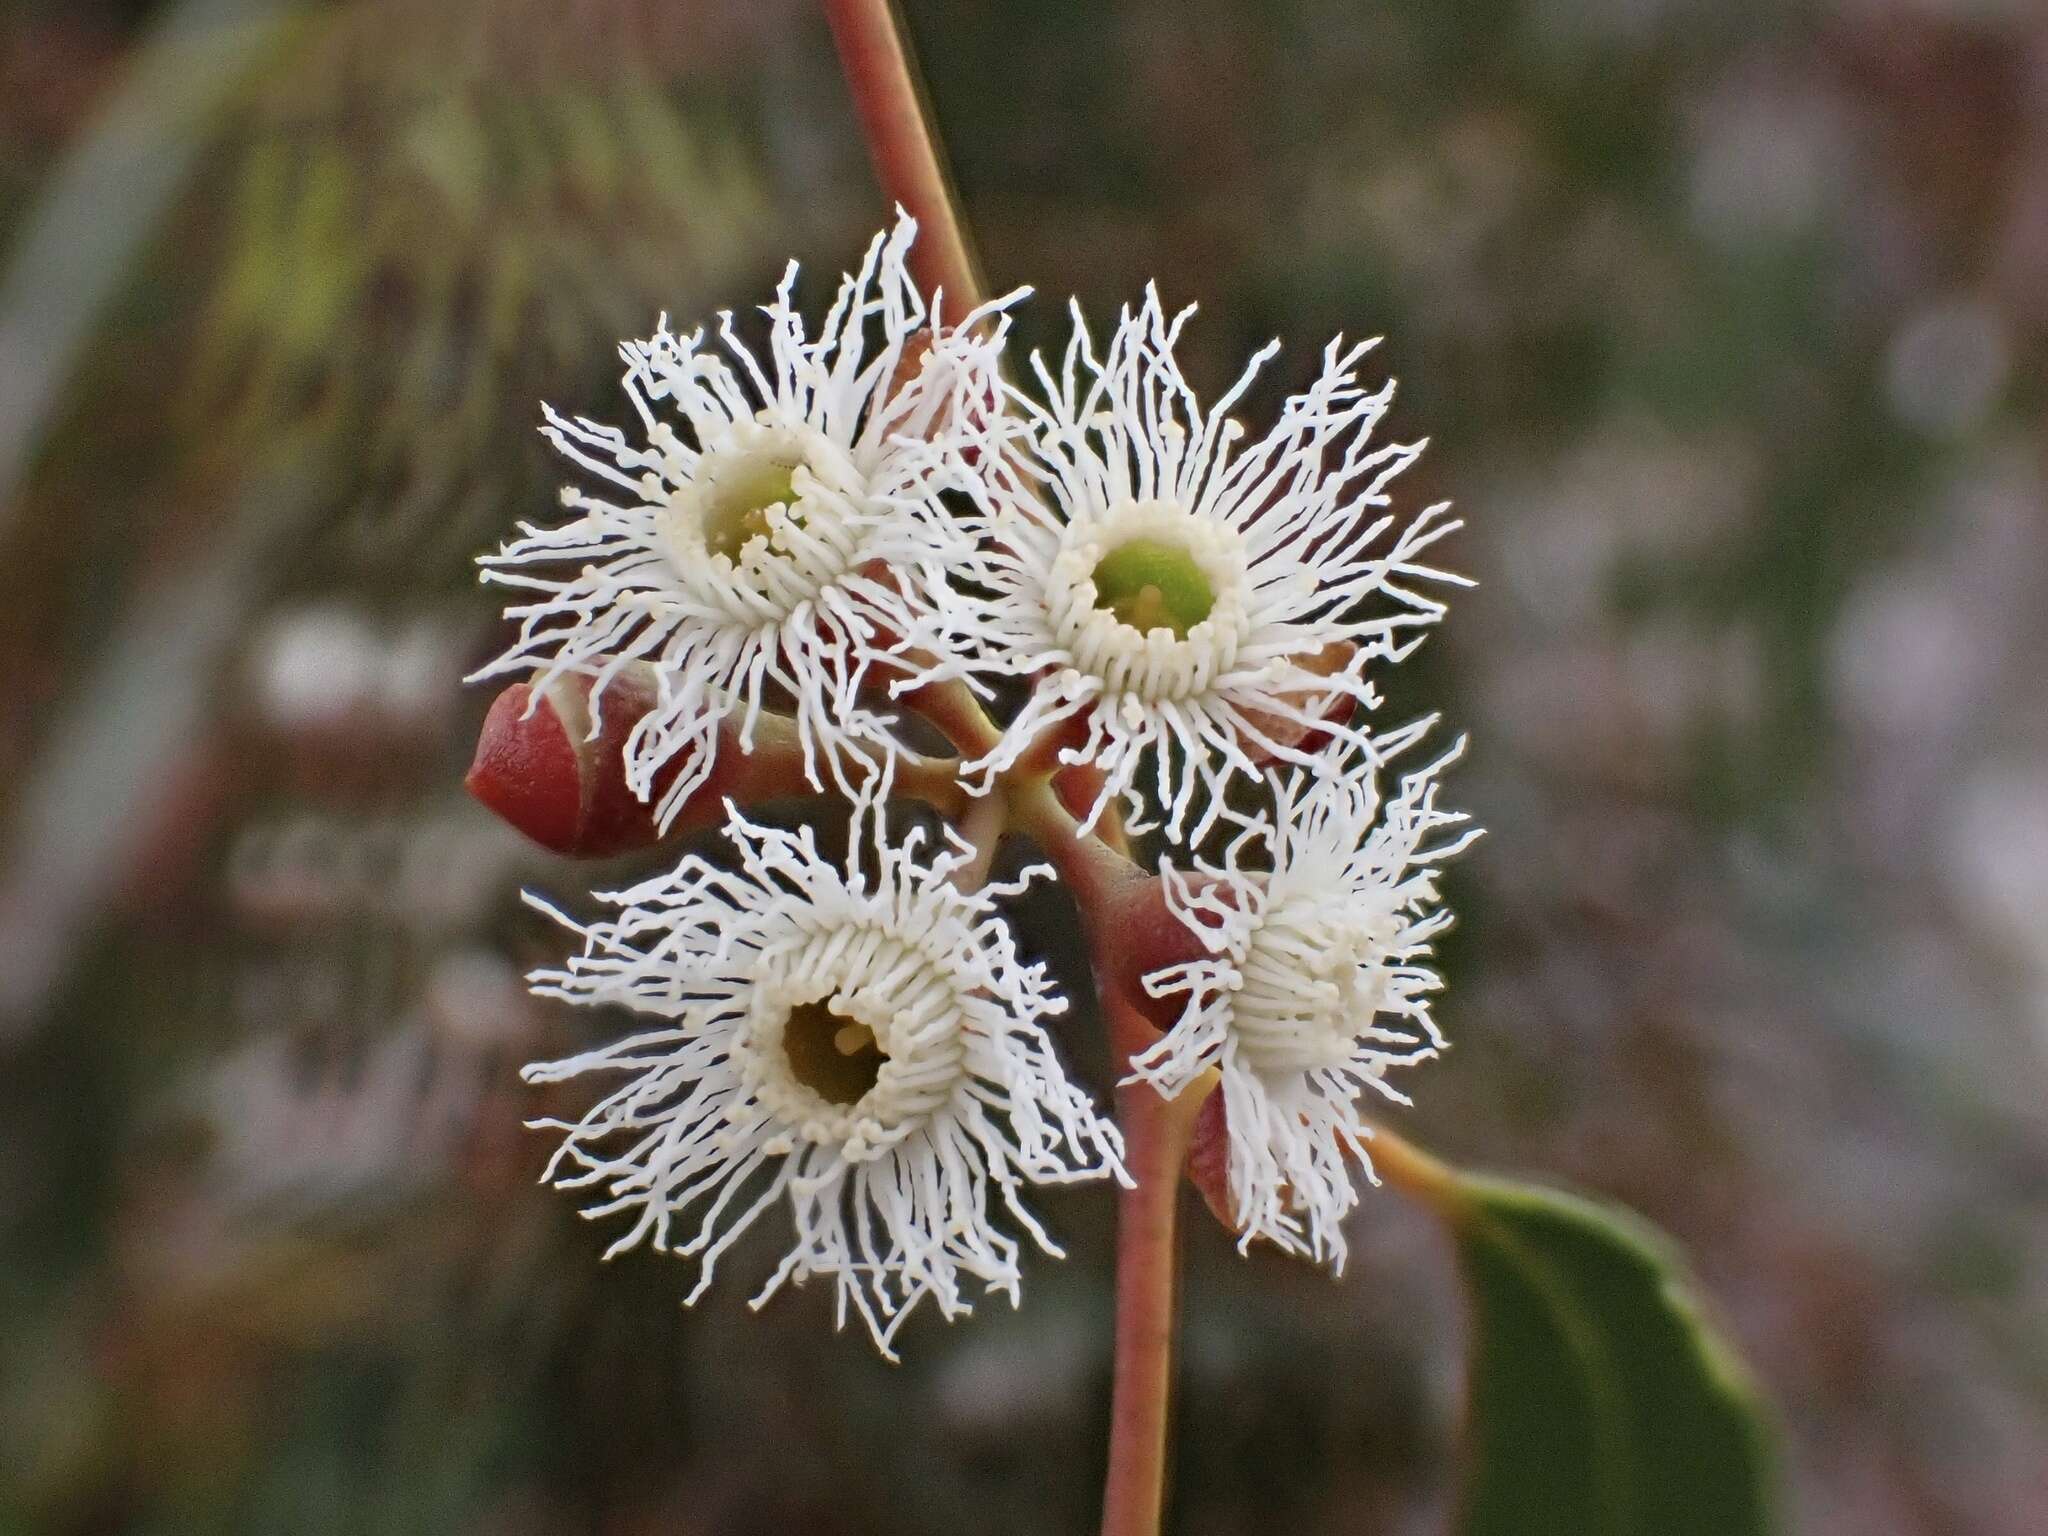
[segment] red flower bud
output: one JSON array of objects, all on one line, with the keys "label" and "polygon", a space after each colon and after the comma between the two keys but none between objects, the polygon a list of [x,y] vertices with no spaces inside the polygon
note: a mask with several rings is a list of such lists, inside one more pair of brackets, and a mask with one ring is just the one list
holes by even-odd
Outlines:
[{"label": "red flower bud", "polygon": [[[928,326],[907,336],[886,392],[892,403],[917,381],[930,360],[935,341],[934,333]],[[1000,392],[992,381],[975,399],[964,402],[944,402],[932,419],[924,435],[931,436],[951,424],[946,419],[955,409],[963,409],[973,426],[987,426],[1001,412]],[[962,449],[964,459],[971,465],[978,463],[982,451],[978,444],[968,443]]]},{"label": "red flower bud", "polygon": [[918,330],[906,337],[894,370],[885,392],[885,398],[892,401],[902,394],[921,374],[934,344],[934,332],[927,326]]},{"label": "red flower bud", "polygon": [[1183,1170],[1219,1223],[1234,1236],[1241,1236],[1244,1229],[1237,1216],[1229,1178],[1230,1134],[1225,1094],[1219,1086],[1211,1091],[1199,1107]]},{"label": "red flower bud", "polygon": [[[877,619],[871,619],[872,629],[867,641],[877,652],[892,656],[904,649],[905,637],[893,628]],[[884,691],[888,684],[908,674],[899,666],[890,661],[883,660],[871,663],[864,680],[869,689]],[[865,562],[857,570],[856,574],[900,592],[901,582],[894,568],[878,559]]]},{"label": "red flower bud", "polygon": [[520,832],[555,852],[576,853],[585,814],[581,753],[557,710],[544,698],[529,711],[534,696],[529,684],[516,683],[502,691],[487,714],[465,785],[471,795]]},{"label": "red flower bud", "polygon": [[614,678],[597,698],[600,732],[591,736],[591,679],[579,676],[561,676],[537,691],[525,683],[510,685],[489,709],[465,785],[473,796],[516,829],[552,851],[574,857],[601,858],[652,847],[666,837],[719,821],[726,798],[748,803],[808,792],[800,740],[788,719],[765,713],[755,722],[753,752],[743,750],[732,722],[720,724],[711,773],[683,804],[665,832],[658,827],[654,808],[685,767],[685,759],[673,759],[656,774],[649,801],[639,799],[625,781],[625,750],[632,729],[658,702],[651,681],[631,671]]},{"label": "red flower bud", "polygon": [[[600,733],[591,738],[590,678],[559,676],[537,692],[525,682],[507,687],[488,711],[465,785],[473,796],[515,828],[551,851],[577,857],[605,857],[651,846],[661,839],[651,804],[641,801],[625,783],[624,748],[632,728],[656,703],[650,685],[629,674],[612,680],[599,697]],[[703,824],[719,806],[714,784],[693,794],[678,822]],[[682,765],[678,761],[657,777],[655,799],[674,779]]]},{"label": "red flower bud", "polygon": [[1052,776],[1052,786],[1062,805],[1077,820],[1085,816],[1099,798],[1106,777],[1101,769],[1089,762],[1060,768]]}]

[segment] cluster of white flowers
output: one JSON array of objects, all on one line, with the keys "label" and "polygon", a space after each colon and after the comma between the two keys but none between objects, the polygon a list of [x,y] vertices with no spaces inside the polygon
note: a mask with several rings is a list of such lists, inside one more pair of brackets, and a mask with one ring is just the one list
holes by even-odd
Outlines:
[{"label": "cluster of white flowers", "polygon": [[[1019,1245],[997,1216],[1057,1252],[1020,1197],[1025,1184],[1125,1175],[1118,1132],[1059,1067],[1045,1023],[1066,1008],[1041,967],[1021,962],[981,847],[905,831],[884,807],[902,737],[892,711],[912,689],[1024,694],[959,778],[993,808],[1008,777],[1086,763],[1092,770],[1079,836],[1110,816],[1163,836],[1166,904],[1203,953],[1145,977],[1152,998],[1186,1000],[1176,1024],[1126,1069],[1167,1096],[1221,1079],[1232,1208],[1243,1236],[1341,1265],[1355,1160],[1368,1173],[1363,1090],[1403,1101],[1383,1075],[1442,1046],[1429,1010],[1438,864],[1470,839],[1437,803],[1435,762],[1382,796],[1381,773],[1427,726],[1375,733],[1373,668],[1401,659],[1444,612],[1424,552],[1455,525],[1440,506],[1399,521],[1387,489],[1422,447],[1369,441],[1392,396],[1355,378],[1369,344],[1330,344],[1314,381],[1254,440],[1230,417],[1273,347],[1205,409],[1173,356],[1188,311],[1169,317],[1150,291],[1098,355],[1079,312],[1057,374],[1034,354],[1035,393],[1001,373],[1009,297],[942,327],[905,268],[912,224],[876,238],[812,340],[793,304],[794,268],[770,306],[767,368],[722,319],[717,348],[667,331],[623,348],[638,434],[548,413],[547,435],[614,494],[565,491],[570,521],[521,533],[485,563],[487,579],[523,589],[516,641],[480,674],[588,678],[593,737],[607,684],[632,667],[658,695],[627,741],[626,780],[667,824],[710,776],[721,724],[736,719],[743,751],[763,710],[793,719],[810,782],[854,802],[852,849],[842,864],[821,857],[810,833],[773,830],[728,807],[729,867],[699,858],[608,900],[617,916],[576,928],[583,954],[534,977],[537,989],[579,1004],[620,1003],[660,1025],[529,1073],[537,1083],[615,1072],[623,1083],[579,1119],[542,1122],[565,1133],[548,1175],[634,1221],[613,1249],[645,1243],[699,1260],[701,1294],[723,1252],[770,1208],[787,1207],[796,1239],[756,1302],[792,1281],[826,1277],[883,1348],[923,1297],[949,1317],[967,1309],[965,1281],[1017,1298]],[[1228,826],[1229,849],[1212,862],[1197,847]]]}]

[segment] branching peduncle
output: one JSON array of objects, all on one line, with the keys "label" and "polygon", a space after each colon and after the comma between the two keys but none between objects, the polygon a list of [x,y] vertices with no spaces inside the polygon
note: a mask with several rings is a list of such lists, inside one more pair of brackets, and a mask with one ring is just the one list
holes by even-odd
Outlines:
[{"label": "branching peduncle", "polygon": [[[1144,1084],[1118,1087],[1118,1118],[1134,1183],[1121,1196],[1118,1232],[1114,1394],[1103,1522],[1103,1536],[1158,1536],[1162,1519],[1178,1275],[1177,1212],[1185,1157],[1202,1094],[1191,1090],[1169,1101]],[[919,220],[920,236],[909,257],[914,276],[928,293],[943,292],[942,322],[956,321],[985,297],[892,0],[822,0],[882,190]],[[988,823],[970,813],[967,834],[985,859],[1004,829],[1030,833],[1076,898],[1086,929],[1115,1060],[1127,1061],[1158,1038],[1117,962],[1117,920],[1134,888],[1153,878],[1132,862],[1114,809],[1087,834],[1062,802],[1054,783],[1056,753],[1027,753],[1028,771],[1004,776],[990,792],[1004,807],[1000,818]],[[941,731],[964,758],[985,757],[1001,734],[966,685],[955,682],[915,690],[903,701]]]}]

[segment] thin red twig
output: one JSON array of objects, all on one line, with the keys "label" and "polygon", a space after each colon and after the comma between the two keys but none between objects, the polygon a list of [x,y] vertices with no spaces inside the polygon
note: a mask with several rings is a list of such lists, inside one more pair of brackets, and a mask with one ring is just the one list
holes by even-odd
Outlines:
[{"label": "thin red twig", "polygon": [[954,324],[986,296],[955,207],[954,198],[892,0],[822,0],[881,188],[919,222],[919,236],[908,257],[912,274],[928,295],[943,292],[941,321]]},{"label": "thin red twig", "polygon": [[[1119,1207],[1114,1389],[1103,1522],[1103,1536],[1158,1536],[1163,1511],[1178,1277],[1177,1217],[1183,1165],[1202,1095],[1191,1091],[1170,1102],[1143,1083],[1118,1089],[1118,1117],[1135,1186],[1123,1193]],[[927,294],[942,293],[939,320],[954,324],[985,298],[892,0],[822,0],[882,190],[918,220],[920,232],[909,258],[913,276]],[[1121,849],[1075,836],[1079,828],[1043,783],[1032,806],[1017,805],[1074,892],[1090,928],[1114,1059],[1127,1060],[1151,1044],[1156,1032],[1121,989],[1114,951],[1114,893],[1139,874]],[[909,701],[941,722],[959,751],[985,749],[994,727],[958,685],[951,689],[923,689]]]},{"label": "thin red twig", "polygon": [[[1151,1085],[1140,1083],[1118,1088],[1118,1120],[1125,1139],[1126,1165],[1136,1185],[1122,1192],[1118,1212],[1113,1402],[1102,1526],[1103,1536],[1158,1536],[1163,1521],[1179,1276],[1178,1209],[1182,1191],[1182,1171],[1202,1094],[1189,1091],[1176,1100],[1162,1099]],[[1157,1035],[1126,998],[1112,995],[1103,998],[1111,1029],[1113,1059],[1126,1060],[1151,1044]]]}]

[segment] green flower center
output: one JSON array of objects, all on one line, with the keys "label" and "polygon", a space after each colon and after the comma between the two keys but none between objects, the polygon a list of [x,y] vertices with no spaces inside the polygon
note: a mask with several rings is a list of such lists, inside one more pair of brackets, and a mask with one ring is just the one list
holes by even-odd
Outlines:
[{"label": "green flower center", "polygon": [[768,509],[778,504],[793,504],[795,497],[793,485],[794,465],[762,457],[726,469],[710,484],[703,504],[702,533],[707,549],[737,562],[749,541],[769,535]]},{"label": "green flower center", "polygon": [[1164,628],[1180,639],[1211,614],[1216,598],[1208,576],[1184,547],[1168,540],[1139,535],[1104,555],[1093,571],[1097,607],[1112,613],[1118,620],[1141,633]]},{"label": "green flower center", "polygon": [[857,1104],[876,1086],[882,1064],[887,1058],[868,1027],[839,1013],[824,1001],[795,1006],[783,1027],[783,1047],[794,1079],[826,1102],[841,1107]]}]

